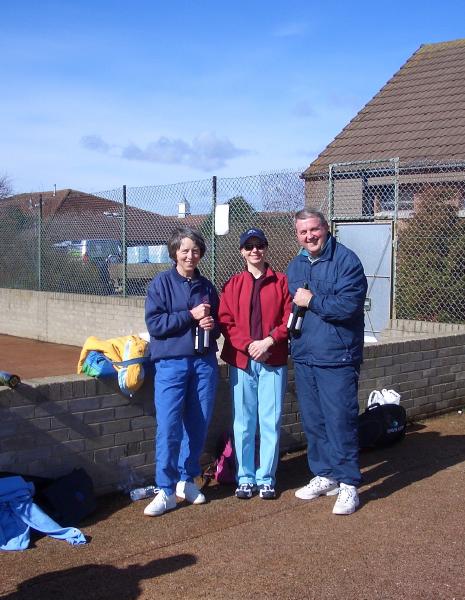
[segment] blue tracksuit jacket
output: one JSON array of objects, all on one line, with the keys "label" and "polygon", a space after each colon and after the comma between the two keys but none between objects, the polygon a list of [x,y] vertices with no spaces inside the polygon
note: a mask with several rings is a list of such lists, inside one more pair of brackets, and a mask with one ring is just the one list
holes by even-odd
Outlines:
[{"label": "blue tracksuit jacket", "polygon": [[85,544],[86,540],[81,531],[73,527],[62,527],[41,510],[32,500],[34,489],[32,482],[27,482],[20,476],[0,477],[0,550],[25,550],[29,545],[31,528],[55,538],[66,540],[70,545]]},{"label": "blue tracksuit jacket", "polygon": [[[150,349],[151,359],[155,361],[161,358],[168,358],[192,356],[196,355],[194,347],[194,333],[196,324],[189,310],[202,303],[209,303],[211,307],[211,313],[217,324],[219,299],[213,284],[196,270],[196,279],[189,280],[180,275],[175,266],[169,270],[162,272],[153,279],[149,286],[145,306],[145,318],[148,331],[150,335]],[[210,342],[209,353],[216,353],[217,349],[216,340],[220,334],[218,324],[210,333]]]},{"label": "blue tracksuit jacket", "polygon": [[290,295],[294,295],[297,289],[307,282],[309,290],[314,294],[304,318],[301,336],[291,340],[291,353],[293,360],[319,366],[328,366],[359,365],[362,361],[364,338],[364,303],[367,290],[367,283],[362,264],[356,254],[329,235],[318,261],[311,263],[306,252],[302,252],[289,263],[287,273]]}]

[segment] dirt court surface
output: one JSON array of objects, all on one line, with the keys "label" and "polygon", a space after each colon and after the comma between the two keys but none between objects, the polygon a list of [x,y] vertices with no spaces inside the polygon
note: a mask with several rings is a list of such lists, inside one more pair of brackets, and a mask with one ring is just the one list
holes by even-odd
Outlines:
[{"label": "dirt court surface", "polygon": [[[206,486],[207,504],[195,506],[179,501],[177,509],[155,519],[142,515],[146,501],[131,503],[126,495],[119,494],[98,498],[98,510],[79,526],[90,542],[84,546],[70,546],[65,542],[33,535],[30,548],[22,552],[0,552],[0,599],[5,600],[90,599],[94,600],[223,599],[332,600],[342,598],[346,600],[465,600],[465,414],[454,413],[411,425],[405,439],[393,447],[360,454],[364,480],[360,490],[361,506],[353,516],[332,516],[333,497],[323,497],[307,502],[294,497],[295,490],[309,481],[305,452],[285,455],[278,466],[277,500],[236,500],[233,486]],[[0,339],[0,370],[15,371],[23,380],[43,376],[75,373],[81,348],[28,340],[2,335]]]},{"label": "dirt court surface", "polygon": [[98,510],[79,526],[90,541],[86,546],[73,546],[48,537],[36,537],[29,549],[22,552],[1,552],[0,597],[4,600],[66,599],[153,600],[162,598],[179,599],[309,599],[382,600],[415,599],[465,599],[465,416],[455,413],[411,426],[405,440],[390,448],[362,453],[361,460],[364,481],[360,489],[361,508],[351,516],[332,516],[333,497],[323,497],[310,501],[295,499],[294,490],[309,481],[304,452],[283,456],[278,469],[278,498],[272,502],[259,499],[239,500],[233,497],[234,487],[213,485],[206,487],[207,504],[195,506],[179,501],[176,509],[153,519],[142,514],[146,501],[132,503],[123,495],[100,497]]},{"label": "dirt court surface", "polygon": [[0,334],[0,370],[16,374],[23,380],[42,377],[72,374],[76,373],[81,347],[51,343]]}]

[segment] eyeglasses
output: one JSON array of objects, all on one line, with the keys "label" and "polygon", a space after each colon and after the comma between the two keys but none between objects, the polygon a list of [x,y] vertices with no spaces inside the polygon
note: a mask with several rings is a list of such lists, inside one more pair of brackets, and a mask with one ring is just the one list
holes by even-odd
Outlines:
[{"label": "eyeglasses", "polygon": [[255,248],[258,250],[262,250],[266,248],[266,244],[262,242],[257,242],[259,243],[247,243],[243,246],[246,251],[251,251]]}]

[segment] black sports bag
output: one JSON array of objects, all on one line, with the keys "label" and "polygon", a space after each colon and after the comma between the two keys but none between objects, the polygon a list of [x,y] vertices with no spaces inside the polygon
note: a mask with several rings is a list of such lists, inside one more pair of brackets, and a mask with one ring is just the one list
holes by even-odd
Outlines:
[{"label": "black sports bag", "polygon": [[387,446],[403,438],[405,434],[407,421],[406,412],[403,406],[392,403],[390,404],[374,404],[368,407],[364,412],[360,414],[358,423],[359,445],[360,448],[374,448]]},{"label": "black sports bag", "polygon": [[35,500],[40,507],[56,521],[63,526],[72,526],[76,527],[78,523],[93,512],[96,508],[96,500],[94,494],[94,489],[92,480],[88,473],[82,468],[76,468],[69,473],[55,480],[49,485],[42,489]]}]

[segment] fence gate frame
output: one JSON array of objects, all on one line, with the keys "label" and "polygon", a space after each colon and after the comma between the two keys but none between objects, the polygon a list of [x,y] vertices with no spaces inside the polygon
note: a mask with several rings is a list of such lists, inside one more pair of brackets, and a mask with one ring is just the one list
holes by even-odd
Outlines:
[{"label": "fence gate frame", "polygon": [[[369,324],[368,333],[377,333],[369,315],[371,299],[370,294],[373,290],[390,241],[390,282],[389,297],[386,321],[396,318],[396,273],[398,238],[399,188],[399,157],[394,158],[332,163],[328,167],[328,189],[327,202],[328,220],[332,234],[337,238],[337,233],[344,224],[373,225],[385,224],[391,229],[389,238],[379,236],[383,246],[380,250],[377,266],[372,273],[367,274],[369,284],[365,309],[367,330],[367,321]],[[381,217],[375,214],[369,183],[371,177],[387,179],[393,186],[393,209],[390,215]],[[335,183],[342,180],[352,181],[361,180],[361,193],[359,214],[354,214],[353,206],[345,215],[337,205],[335,195]],[[363,252],[360,257],[363,265]]]}]

